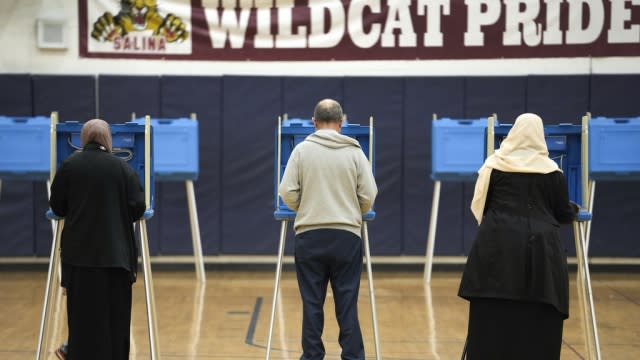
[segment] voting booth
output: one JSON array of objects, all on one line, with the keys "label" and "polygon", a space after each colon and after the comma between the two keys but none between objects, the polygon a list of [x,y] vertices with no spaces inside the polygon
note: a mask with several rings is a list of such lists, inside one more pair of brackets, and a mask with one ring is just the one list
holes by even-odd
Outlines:
[{"label": "voting booth", "polygon": [[[589,359],[601,359],[594,304],[588,264],[586,241],[586,230],[592,216],[585,201],[588,197],[588,180],[587,167],[589,163],[590,140],[588,134],[588,118],[583,118],[582,124],[578,125],[563,123],[556,125],[544,125],[544,132],[550,158],[554,160],[563,171],[568,186],[569,198],[581,206],[580,210],[573,225],[577,262],[577,282],[580,306],[583,319],[585,342]],[[491,155],[508,133],[513,124],[494,124],[494,119],[490,119],[487,126],[486,155]]]},{"label": "voting booth", "polygon": [[[111,125],[112,139],[112,154],[125,160],[137,173],[145,193],[146,210],[142,218],[137,222],[140,229],[141,244],[140,248],[144,271],[144,283],[147,311],[148,329],[151,359],[158,359],[158,345],[156,317],[146,221],[153,216],[154,208],[153,194],[154,188],[154,182],[152,142],[152,131],[150,119],[148,116],[143,125],[132,122]],[[40,331],[36,359],[43,359],[47,357],[50,321],[51,315],[51,299],[59,299],[59,287],[58,270],[60,265],[60,241],[64,224],[64,218],[59,217],[50,210],[46,215],[55,221],[54,237],[52,243],[46,289],[40,326]],[[67,157],[81,150],[80,134],[83,124],[75,121],[70,121],[62,123],[57,123],[57,114],[52,115],[50,134],[50,182],[54,178],[56,170]]]},{"label": "voting booth", "polygon": [[432,123],[432,168],[431,177],[434,181],[434,186],[427,242],[424,276],[424,282],[429,283],[431,279],[439,205],[441,182],[471,182],[476,180],[478,170],[484,162],[484,158],[482,150],[485,146],[485,130],[487,126],[488,118],[464,119],[438,118],[434,113]]},{"label": "voting booth", "polygon": [[0,116],[0,154],[0,179],[37,180],[48,181],[50,160],[49,156],[50,138],[49,134],[51,121],[49,117],[42,116],[28,117],[12,117]]},{"label": "voting booth", "polygon": [[[198,178],[199,170],[199,150],[198,123],[196,114],[192,113],[189,118],[151,118],[151,126],[153,130],[153,163],[155,180],[159,182],[177,182],[184,181],[185,185],[188,207],[196,273],[198,280],[203,284],[206,280],[206,275],[204,264],[195,194],[193,183]],[[136,119],[133,113],[133,122],[144,125],[144,118]]]},{"label": "voting booth", "polygon": [[[49,156],[50,140],[49,134],[51,119],[45,116],[0,116],[0,163],[0,197],[2,192],[2,180],[48,181],[50,162]],[[50,188],[47,183],[47,190]]]},{"label": "voting booth", "polygon": [[[295,220],[296,213],[287,207],[278,194],[279,185],[294,147],[315,131],[313,121],[308,119],[288,119],[278,118],[275,134],[274,183],[274,217],[277,221],[281,221],[281,226],[275,282],[266,352],[266,360],[270,359],[270,355],[274,323],[281,273],[287,227],[288,222]],[[358,141],[365,155],[369,160],[375,176],[375,136],[373,124],[373,118],[370,118],[368,126],[343,122],[341,134],[354,138]],[[376,356],[377,359],[381,359],[375,300],[367,226],[367,222],[376,218],[374,209],[363,215],[362,236],[364,247],[369,288]]]},{"label": "voting booth", "polygon": [[[587,206],[589,211],[593,212],[596,185],[596,181],[640,181],[640,117],[591,117],[591,113],[586,113],[583,118],[588,124],[589,151],[588,172],[589,176]],[[586,248],[589,248],[591,221],[586,228]]]}]

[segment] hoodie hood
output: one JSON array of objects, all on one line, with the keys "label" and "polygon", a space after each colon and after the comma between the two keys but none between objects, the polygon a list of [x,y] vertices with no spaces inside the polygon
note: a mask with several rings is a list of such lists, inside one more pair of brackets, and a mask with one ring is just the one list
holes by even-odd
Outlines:
[{"label": "hoodie hood", "polygon": [[341,134],[334,130],[328,129],[318,129],[312,135],[307,136],[306,140],[312,142],[322,145],[326,147],[336,149],[350,146],[354,146],[360,148],[358,141],[350,137]]}]

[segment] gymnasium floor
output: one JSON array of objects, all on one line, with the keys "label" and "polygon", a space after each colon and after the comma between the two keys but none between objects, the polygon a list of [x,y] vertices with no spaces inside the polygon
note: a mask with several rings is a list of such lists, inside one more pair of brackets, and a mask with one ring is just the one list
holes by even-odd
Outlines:
[{"label": "gymnasium floor", "polygon": [[[161,359],[264,359],[274,280],[274,271],[208,271],[206,286],[200,286],[192,271],[164,271],[153,272]],[[435,272],[430,288],[422,284],[422,271],[373,271],[383,359],[395,360],[442,359],[459,359],[466,334],[467,303],[456,296],[460,272]],[[593,273],[592,277],[603,360],[640,359],[640,273]],[[0,359],[9,360],[33,359],[35,355],[46,274],[40,271],[3,271],[0,276]],[[281,300],[277,309],[273,342],[272,359],[298,359],[300,354],[301,308],[294,271],[284,271],[281,285]],[[149,359],[144,291],[142,273],[134,287],[134,296],[131,359]],[[562,352],[562,360],[586,359],[575,285],[575,273],[572,273],[571,318],[566,322]],[[360,297],[360,318],[368,359],[375,359],[366,273],[363,273]],[[339,359],[336,324],[330,293],[326,302],[324,339],[328,360]],[[53,320],[52,338],[48,359],[56,359],[52,352],[55,346],[63,341],[66,333],[64,303],[60,299]]]}]

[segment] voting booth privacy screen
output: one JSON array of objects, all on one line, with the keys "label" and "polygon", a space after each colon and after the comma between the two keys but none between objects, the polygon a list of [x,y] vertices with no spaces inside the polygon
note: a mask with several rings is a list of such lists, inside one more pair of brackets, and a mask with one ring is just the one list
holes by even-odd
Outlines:
[{"label": "voting booth privacy screen", "polygon": [[48,180],[50,169],[50,127],[51,121],[49,117],[39,116],[33,117],[19,116],[9,117],[0,115],[0,179],[31,180]]},{"label": "voting booth privacy screen", "polygon": [[[151,124],[153,131],[153,156],[155,179],[157,181],[168,181],[197,180],[199,171],[198,126],[197,120],[186,118],[151,118]],[[144,118],[134,120],[136,124],[144,125]]]},{"label": "voting booth privacy screen", "polygon": [[[569,191],[569,199],[579,204],[583,204],[582,198],[581,159],[581,145],[582,125],[561,124],[557,125],[544,125],[545,138],[550,158],[555,161],[563,172]],[[495,139],[494,149],[498,149],[502,141],[507,135],[513,124],[498,124],[494,127]]]},{"label": "voting booth privacy screen", "polygon": [[[306,119],[288,119],[282,121],[275,132],[275,148],[280,150],[276,151],[274,173],[274,203],[275,207],[274,216],[276,220],[291,220],[295,219],[295,212],[288,208],[287,206],[278,195],[278,187],[284,173],[288,161],[295,146],[304,141],[306,137],[314,132],[315,128],[312,120]],[[368,159],[371,157],[372,170],[375,176],[375,133],[373,129],[368,126],[350,123],[345,122],[342,126],[341,134],[351,137],[358,141],[363,152]],[[371,209],[367,214],[363,215],[363,219],[369,221],[375,217],[375,212]],[[371,150],[370,142],[373,146]]]},{"label": "voting booth privacy screen", "polygon": [[640,181],[640,117],[628,118],[618,118],[594,117],[589,120],[589,170],[590,178],[594,180],[631,180]]},{"label": "voting booth privacy screen", "polygon": [[[112,140],[112,151],[113,155],[121,158],[127,162],[137,173],[143,190],[145,186],[145,127],[136,123],[130,122],[123,124],[111,124]],[[57,168],[61,165],[62,161],[77,151],[82,149],[80,138],[83,123],[72,121],[57,124],[56,131]],[[154,185],[153,162],[152,160],[150,175],[150,190],[151,198],[150,209],[153,210],[154,206]],[[150,139],[153,145],[153,134]],[[153,150],[150,158],[153,158]]]},{"label": "voting booth privacy screen", "polygon": [[483,150],[485,146],[485,131],[487,124],[487,118],[471,119],[460,119],[442,118],[433,120],[432,127],[432,169],[431,176],[433,180],[456,181],[473,181],[477,176],[477,172],[484,161]]}]

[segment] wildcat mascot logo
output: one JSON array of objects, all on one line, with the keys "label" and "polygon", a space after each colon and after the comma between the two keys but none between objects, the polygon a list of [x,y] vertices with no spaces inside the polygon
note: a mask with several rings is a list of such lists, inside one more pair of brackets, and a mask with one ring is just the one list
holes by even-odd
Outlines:
[{"label": "wildcat mascot logo", "polygon": [[120,10],[115,16],[109,11],[105,12],[94,22],[91,37],[100,42],[112,42],[114,51],[157,53],[166,51],[167,43],[183,43],[189,36],[186,25],[181,18],[171,13],[164,16],[159,13],[156,0],[120,0]]}]

